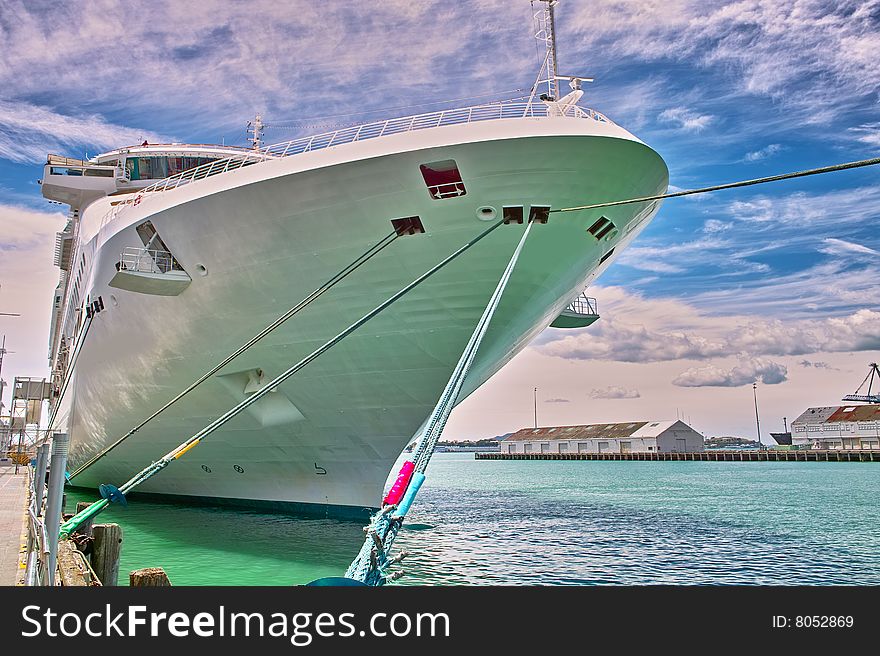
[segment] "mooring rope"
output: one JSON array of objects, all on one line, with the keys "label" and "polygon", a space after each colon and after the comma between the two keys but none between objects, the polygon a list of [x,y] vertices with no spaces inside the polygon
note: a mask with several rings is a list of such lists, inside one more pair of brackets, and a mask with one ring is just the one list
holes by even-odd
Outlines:
[{"label": "mooring rope", "polygon": [[191,392],[232,361],[348,276],[397,239],[401,235],[394,231],[379,241],[299,302],[277,318],[263,329],[165,404],[74,471],[70,476],[71,479],[91,466]]},{"label": "mooring rope", "polygon": [[101,486],[103,499],[97,501],[62,524],[61,535],[65,539],[85,521],[101,512],[112,501],[123,501],[126,493],[147,480],[181,457],[220,427],[251,405],[255,403],[338,343],[475,245],[504,223],[503,218],[492,225],[370,311],[348,327],[304,358],[209,424],[161,458],[139,472],[118,488],[108,485]]},{"label": "mooring rope", "polygon": [[818,168],[724,184],[657,195],[564,208],[550,209],[550,213],[559,213],[579,211],[660,200],[691,195],[756,185],[772,182],[870,166],[880,164],[880,158],[867,159]]},{"label": "mooring rope", "polygon": [[[425,471],[475,355],[529,231],[530,223],[498,286],[448,382],[446,387],[418,441],[411,460],[406,461],[383,503],[383,507],[371,518],[370,525],[365,528],[367,538],[346,572],[345,577],[372,586],[382,585],[397,578],[402,572],[390,573],[389,567],[403,559],[405,551],[393,558],[390,554],[391,546],[418,491],[425,479]],[[556,213],[569,212],[646,202],[748,186],[880,164],[880,157],[814,169],[665,194],[549,210]]]},{"label": "mooring rope", "polygon": [[459,396],[465,380],[497,308],[530,232],[533,222],[529,222],[463,352],[458,361],[428,421],[419,438],[411,459],[405,462],[397,479],[383,502],[383,508],[372,517],[369,526],[365,529],[367,536],[363,545],[346,572],[345,577],[372,586],[379,586],[398,577],[399,573],[390,573],[387,568],[403,559],[404,553],[392,558],[390,549],[402,525],[405,516],[425,478],[425,472],[449,417]]}]

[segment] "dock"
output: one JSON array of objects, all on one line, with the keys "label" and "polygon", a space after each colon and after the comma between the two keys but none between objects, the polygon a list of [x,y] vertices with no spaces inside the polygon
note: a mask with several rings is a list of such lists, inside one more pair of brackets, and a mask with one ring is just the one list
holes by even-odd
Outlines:
[{"label": "dock", "polygon": [[586,460],[639,461],[696,461],[731,462],[880,462],[880,450],[770,450],[757,451],[727,450],[692,452],[634,452],[610,453],[475,453],[475,459],[480,460]]},{"label": "dock", "polygon": [[21,467],[19,473],[15,475],[15,465],[0,465],[0,586],[12,586],[17,584],[23,571],[20,566],[20,560],[23,537],[26,530],[25,516],[28,486],[27,487],[28,475],[26,467]]}]

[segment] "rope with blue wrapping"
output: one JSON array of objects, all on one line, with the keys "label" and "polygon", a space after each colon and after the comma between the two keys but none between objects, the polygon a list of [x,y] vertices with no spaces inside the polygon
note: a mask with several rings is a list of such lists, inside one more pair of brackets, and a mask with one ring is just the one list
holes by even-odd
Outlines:
[{"label": "rope with blue wrapping", "polygon": [[502,297],[533,224],[529,221],[521,238],[481,317],[418,440],[411,459],[405,462],[394,485],[384,499],[382,508],[374,514],[365,530],[367,534],[363,545],[345,574],[345,578],[370,586],[380,586],[402,576],[401,571],[391,572],[390,567],[399,562],[407,555],[405,551],[393,557],[390,552],[391,547],[416,496],[425,479],[425,472],[451,412],[458,398],[467,375]]}]

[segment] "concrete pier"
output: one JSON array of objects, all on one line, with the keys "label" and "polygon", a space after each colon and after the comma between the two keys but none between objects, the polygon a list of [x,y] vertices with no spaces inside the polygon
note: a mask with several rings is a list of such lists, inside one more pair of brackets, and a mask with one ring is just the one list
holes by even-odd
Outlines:
[{"label": "concrete pier", "polygon": [[20,555],[26,526],[25,522],[27,497],[27,466],[21,466],[16,476],[14,465],[0,465],[0,585],[5,586],[16,585],[23,571],[20,567]]},{"label": "concrete pier", "polygon": [[475,459],[480,460],[614,460],[637,461],[707,461],[752,462],[760,461],[781,462],[880,462],[880,450],[779,450],[770,449],[759,451],[723,451],[681,452],[645,452],[609,453],[475,453]]}]

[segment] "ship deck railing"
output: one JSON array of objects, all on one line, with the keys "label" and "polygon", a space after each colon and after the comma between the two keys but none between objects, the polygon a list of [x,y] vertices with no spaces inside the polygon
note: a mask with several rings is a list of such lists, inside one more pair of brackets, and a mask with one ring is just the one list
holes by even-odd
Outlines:
[{"label": "ship deck railing", "polygon": [[596,298],[588,296],[585,292],[582,292],[566,307],[565,312],[581,315],[598,315],[597,301]]},{"label": "ship deck railing", "polygon": [[184,271],[170,252],[162,250],[133,247],[126,247],[121,254],[116,270],[143,273],[167,273],[171,271]]},{"label": "ship deck railing", "polygon": [[567,117],[613,124],[606,116],[595,110],[578,106],[530,99],[526,100],[506,101],[460,108],[441,110],[429,113],[396,118],[345,127],[333,131],[277,143],[264,148],[213,161],[154,182],[125,200],[115,203],[102,218],[101,225],[105,225],[114,219],[125,208],[138,205],[146,195],[172,190],[186,184],[262,162],[324,149],[336,146],[380,137],[426,129],[500,119]]},{"label": "ship deck railing", "polygon": [[611,123],[609,119],[597,111],[573,105],[528,101],[516,102],[502,102],[440,111],[345,127],[331,132],[299,138],[271,145],[247,155],[218,160],[177,174],[156,182],[141,190],[141,194],[166,191],[187,183],[209,177],[260,162],[328,148],[339,145],[395,134],[453,125],[457,125],[489,120],[561,116]]}]

